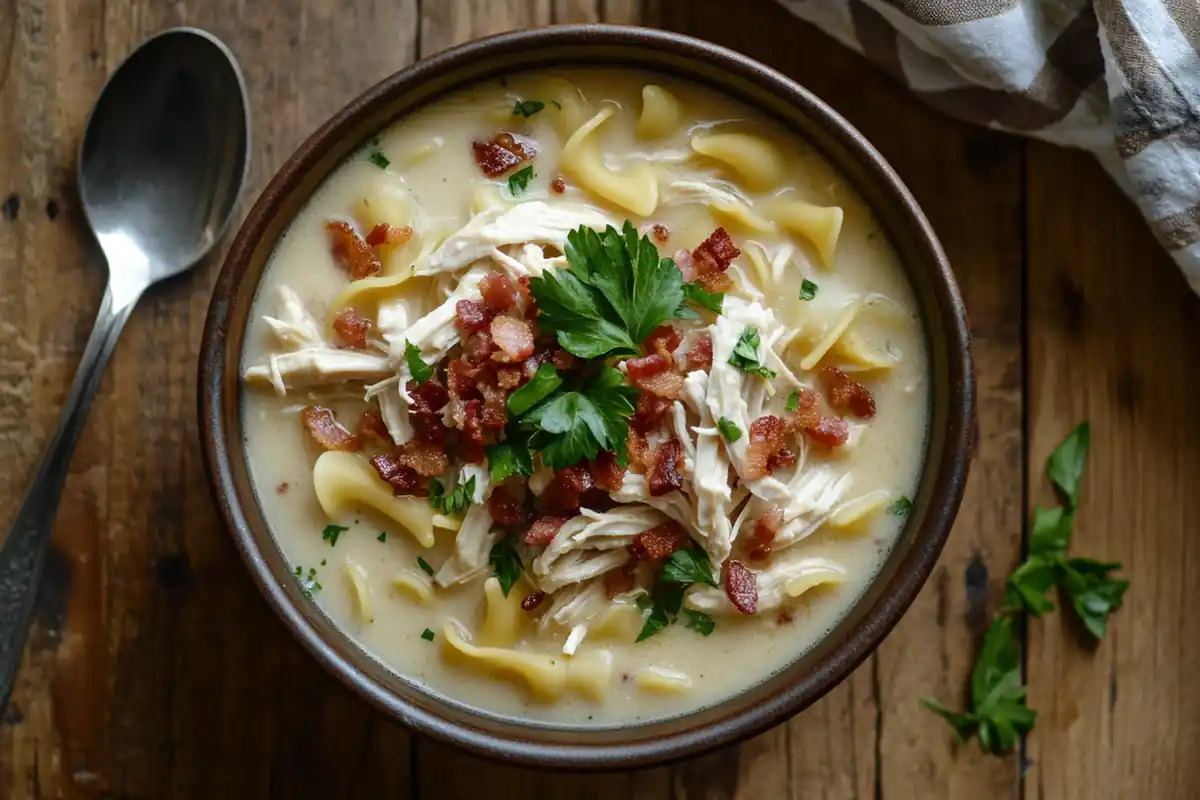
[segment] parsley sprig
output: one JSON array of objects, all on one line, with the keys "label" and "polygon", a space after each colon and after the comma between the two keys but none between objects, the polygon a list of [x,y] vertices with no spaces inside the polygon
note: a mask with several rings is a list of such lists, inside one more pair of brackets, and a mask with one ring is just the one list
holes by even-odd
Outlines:
[{"label": "parsley sprig", "polygon": [[627,456],[628,420],[634,413],[638,392],[624,383],[624,375],[614,368],[604,367],[576,388],[556,391],[519,418],[518,426],[528,431],[528,446],[531,451],[541,453],[544,464],[554,471],[597,456],[601,450],[614,452],[620,464],[625,464]]},{"label": "parsley sprig", "polygon": [[707,555],[699,546],[674,551],[664,560],[654,590],[649,594],[638,597],[639,608],[650,611],[636,640],[640,642],[657,634],[677,619],[682,613],[687,627],[705,636],[711,634],[715,627],[715,623],[710,616],[701,612],[682,608],[684,594],[687,588],[697,583],[713,586],[718,586]]},{"label": "parsley sprig", "polygon": [[1027,559],[1007,578],[1005,598],[998,616],[986,633],[972,674],[969,710],[956,712],[928,697],[922,702],[949,722],[962,742],[974,734],[984,752],[999,753],[1013,749],[1020,736],[1033,728],[1037,712],[1026,706],[1027,687],[1021,683],[1020,649],[1016,636],[1017,617],[1024,613],[1038,618],[1055,607],[1047,594],[1057,585],[1089,633],[1098,640],[1104,636],[1109,615],[1120,608],[1129,582],[1111,577],[1122,564],[1066,555],[1079,499],[1079,486],[1090,445],[1090,428],[1083,422],[1054,450],[1047,462],[1047,474],[1065,504],[1059,508],[1035,508]]}]

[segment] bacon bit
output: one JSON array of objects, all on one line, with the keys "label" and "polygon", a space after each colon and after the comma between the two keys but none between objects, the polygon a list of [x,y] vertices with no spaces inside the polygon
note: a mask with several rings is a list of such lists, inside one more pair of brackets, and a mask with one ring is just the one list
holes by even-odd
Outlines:
[{"label": "bacon bit", "polygon": [[574,355],[563,349],[559,348],[554,350],[551,354],[550,359],[557,370],[561,371],[565,371],[573,368],[575,364],[575,359]]},{"label": "bacon bit", "polygon": [[291,485],[287,482],[280,482],[276,487],[276,492],[281,495],[287,493]]},{"label": "bacon bit", "polygon": [[668,229],[665,225],[659,224],[654,224],[651,228],[651,232],[654,239],[660,244],[668,241],[670,234]]},{"label": "bacon bit", "polygon": [[425,478],[436,477],[445,472],[449,466],[449,456],[440,444],[421,441],[414,439],[403,446],[395,455],[397,462],[402,466],[411,469],[418,475]]},{"label": "bacon bit", "polygon": [[328,408],[309,405],[301,411],[301,421],[313,440],[325,450],[356,451],[361,447],[358,437],[351,433],[338,422],[333,412]]},{"label": "bacon bit", "polygon": [[531,293],[529,287],[530,277],[525,275],[519,277],[516,285],[518,294],[522,302],[526,304],[531,303]]},{"label": "bacon bit", "polygon": [[790,609],[782,609],[777,613],[776,622],[779,625],[791,624],[794,620],[794,615]]},{"label": "bacon bit", "polygon": [[745,478],[752,480],[771,474],[770,459],[786,447],[789,428],[781,418],[771,415],[765,415],[754,420],[750,427],[746,459],[747,467]]},{"label": "bacon bit", "polygon": [[500,486],[494,487],[488,500],[488,507],[490,515],[497,524],[505,526],[514,526],[523,522],[525,517],[524,511],[521,505],[504,486]]},{"label": "bacon bit", "polygon": [[741,613],[747,615],[754,615],[757,609],[758,595],[756,578],[755,574],[740,562],[734,559],[730,559],[725,562],[723,579],[724,587],[727,595],[734,606]]},{"label": "bacon bit", "polygon": [[596,486],[608,492],[618,491],[622,486],[625,469],[618,464],[615,453],[608,451],[601,451],[589,467]]},{"label": "bacon bit", "polygon": [[441,414],[421,413],[412,413],[410,417],[414,430],[414,435],[416,440],[441,446],[445,444],[449,430],[443,423]]},{"label": "bacon bit", "polygon": [[530,143],[518,142],[510,133],[501,133],[489,141],[475,141],[472,145],[475,160],[485,174],[490,177],[500,176],[536,155],[537,149]]},{"label": "bacon bit", "polygon": [[553,192],[557,194],[564,194],[567,186],[564,176],[558,175],[550,182],[550,187]]},{"label": "bacon bit", "polygon": [[471,399],[464,404],[464,422],[461,430],[468,440],[481,445],[486,443],[486,437],[482,417],[483,401],[478,399]]},{"label": "bacon bit", "polygon": [[527,612],[532,612],[540,606],[546,597],[546,593],[542,591],[537,591],[526,596],[521,602],[521,608]]},{"label": "bacon bit", "polygon": [[391,436],[382,417],[380,409],[373,405],[363,411],[358,423],[357,434],[361,439],[372,437],[391,444]]},{"label": "bacon bit", "polygon": [[382,480],[392,486],[395,496],[409,495],[425,496],[428,491],[421,486],[419,477],[413,469],[401,465],[394,455],[378,455],[369,460]]},{"label": "bacon bit", "polygon": [[804,430],[816,426],[820,420],[820,399],[816,393],[807,389],[799,389],[797,392],[798,396],[797,409],[791,418],[792,426],[799,430]]},{"label": "bacon bit", "polygon": [[358,315],[357,311],[352,308],[345,308],[335,316],[332,325],[333,329],[347,346],[354,349],[363,349],[367,346],[366,335],[372,326],[370,321]]},{"label": "bacon bit", "polygon": [[491,338],[499,350],[491,356],[493,360],[504,363],[520,363],[534,353],[534,340],[532,328],[529,322],[512,317],[500,316],[493,319],[491,323]]},{"label": "bacon bit", "polygon": [[486,309],[493,314],[499,314],[512,308],[517,304],[519,294],[516,284],[505,275],[489,275],[480,282],[480,288]]},{"label": "bacon bit", "polygon": [[466,463],[482,465],[486,463],[486,452],[483,445],[470,441],[466,441],[460,440],[458,444],[458,456]]},{"label": "bacon bit", "polygon": [[750,539],[749,557],[753,560],[760,560],[768,558],[772,551],[772,544],[783,523],[783,509],[777,505],[772,505],[768,512],[756,520]]},{"label": "bacon bit", "polygon": [[839,417],[822,417],[816,425],[804,429],[805,434],[810,440],[827,447],[834,447],[844,445],[849,439],[849,427],[845,420]]},{"label": "bacon bit", "polygon": [[772,472],[777,469],[793,465],[798,461],[798,454],[785,446],[768,458],[768,470]]},{"label": "bacon bit", "polygon": [[649,491],[651,496],[657,497],[678,489],[682,486],[683,477],[679,470],[682,466],[683,460],[683,451],[682,446],[678,439],[672,438],[657,446],[653,458],[653,466],[650,472],[649,483]]},{"label": "bacon bit", "polygon": [[621,594],[631,591],[635,585],[635,573],[637,566],[637,558],[631,558],[619,568],[606,573],[604,579],[605,596],[610,600]]},{"label": "bacon bit", "polygon": [[365,240],[368,245],[378,247],[383,245],[396,246],[402,246],[410,240],[414,232],[410,226],[393,226],[386,223],[381,223],[376,225],[368,235]]},{"label": "bacon bit", "polygon": [[502,389],[510,391],[518,388],[521,384],[523,376],[521,367],[499,367],[496,371],[497,384]]},{"label": "bacon bit", "polygon": [[413,401],[412,414],[436,413],[441,411],[449,399],[449,392],[435,379],[431,379],[419,385],[414,381],[407,382],[406,389]]},{"label": "bacon bit", "polygon": [[495,430],[502,429],[507,422],[508,415],[507,408],[507,393],[497,385],[481,380],[476,384],[485,401],[481,412],[482,425],[486,428]]},{"label": "bacon bit", "polygon": [[469,336],[463,346],[464,357],[472,364],[479,366],[490,363],[491,356],[496,349],[489,330],[482,330]]},{"label": "bacon bit", "polygon": [[673,260],[678,268],[679,268],[685,282],[690,282],[696,278],[697,274],[695,262],[690,251],[683,249],[679,249],[674,255]]},{"label": "bacon bit", "polygon": [[831,408],[842,413],[848,412],[857,418],[870,419],[876,415],[876,406],[874,398],[867,388],[836,367],[827,365],[820,372]]},{"label": "bacon bit", "polygon": [[672,407],[672,401],[650,394],[642,394],[639,398],[635,408],[635,412],[630,421],[631,428],[640,433],[647,433],[658,428],[667,413]]},{"label": "bacon bit", "polygon": [[666,359],[673,361],[672,355],[679,346],[682,340],[682,332],[677,328],[670,325],[662,325],[651,332],[642,346],[643,352],[650,354],[657,354]]},{"label": "bacon bit", "polygon": [[534,521],[526,533],[524,539],[525,544],[533,546],[548,546],[562,526],[566,523],[568,518],[555,516],[545,516]]},{"label": "bacon bit", "polygon": [[490,320],[483,303],[479,301],[464,299],[458,301],[455,306],[456,314],[455,323],[459,330],[465,333],[475,333],[486,329]]},{"label": "bacon bit", "polygon": [[482,371],[480,367],[473,365],[465,359],[456,359],[448,363],[447,372],[447,385],[451,394],[464,397],[474,390],[477,377]]},{"label": "bacon bit", "polygon": [[683,385],[684,376],[671,370],[674,364],[672,358],[655,353],[644,357],[628,359],[626,363],[628,377],[633,385],[644,392],[670,399],[677,397]]},{"label": "bacon bit", "polygon": [[555,513],[576,513],[581,505],[581,494],[556,477],[545,488],[539,499],[541,505],[544,510]]},{"label": "bacon bit", "polygon": [[328,221],[325,227],[332,240],[332,254],[337,265],[346,271],[353,281],[378,273],[382,268],[380,260],[375,252],[350,224],[342,221]]},{"label": "bacon bit", "polygon": [[630,552],[639,560],[651,562],[661,561],[677,550],[687,547],[691,542],[689,535],[678,523],[672,520],[644,531],[636,535],[633,542],[629,547]]},{"label": "bacon bit", "polygon": [[645,435],[639,431],[631,427],[627,440],[627,450],[629,457],[630,470],[635,473],[644,473],[653,467],[653,459]]},{"label": "bacon bit", "polygon": [[581,494],[591,489],[595,484],[591,471],[584,465],[577,465],[558,470],[555,474],[555,480],[568,489],[577,493]]},{"label": "bacon bit", "polygon": [[700,276],[697,280],[700,285],[708,292],[721,294],[729,292],[735,288],[735,284],[728,274],[723,272],[710,272]]},{"label": "bacon bit", "polygon": [[734,259],[741,255],[741,251],[734,246],[730,237],[723,227],[718,227],[708,238],[692,251],[692,257],[694,261],[697,274],[701,276],[714,272],[722,272],[726,271]]},{"label": "bacon bit", "polygon": [[686,357],[688,371],[697,370],[710,371],[713,361],[713,342],[711,334],[705,333],[698,337],[691,346]]}]

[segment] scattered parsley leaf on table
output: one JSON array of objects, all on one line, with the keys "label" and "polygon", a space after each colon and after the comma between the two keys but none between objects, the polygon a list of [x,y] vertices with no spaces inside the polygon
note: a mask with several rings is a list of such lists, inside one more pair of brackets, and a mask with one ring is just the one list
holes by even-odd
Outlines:
[{"label": "scattered parsley leaf on table", "polygon": [[1116,580],[1110,577],[1111,572],[1122,567],[1121,562],[1101,562],[1087,558],[1071,558],[1065,562],[1061,587],[1086,630],[1097,640],[1104,638],[1108,619],[1111,613],[1121,608],[1124,595],[1130,584],[1128,580]]},{"label": "scattered parsley leaf on table", "polygon": [[1068,511],[1076,510],[1078,499],[1078,489],[1084,466],[1090,447],[1090,426],[1087,422],[1079,424],[1054,451],[1047,461],[1047,473],[1051,481],[1065,499]]}]

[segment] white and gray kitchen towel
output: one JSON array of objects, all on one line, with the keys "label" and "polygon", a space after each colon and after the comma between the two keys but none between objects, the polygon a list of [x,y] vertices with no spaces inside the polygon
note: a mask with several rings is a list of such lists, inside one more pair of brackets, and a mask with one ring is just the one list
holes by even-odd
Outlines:
[{"label": "white and gray kitchen towel", "polygon": [[790,10],[861,53],[908,86],[920,99],[951,115],[974,123],[1093,151],[1106,170],[1137,203],[1161,243],[1179,264],[1194,290],[1200,293],[1200,0],[781,0]]}]

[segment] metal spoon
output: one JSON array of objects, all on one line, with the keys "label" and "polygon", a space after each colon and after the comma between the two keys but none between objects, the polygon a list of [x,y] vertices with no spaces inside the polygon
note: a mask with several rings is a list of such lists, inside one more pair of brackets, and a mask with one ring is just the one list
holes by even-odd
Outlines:
[{"label": "metal spoon", "polygon": [[151,284],[188,270],[212,249],[231,220],[249,166],[249,124],[246,91],[241,71],[230,51],[217,38],[197,29],[175,28],[148,39],[120,65],[105,85],[89,118],[79,152],[77,182],[85,216],[107,260],[109,277],[102,303],[65,406],[9,533],[0,543],[0,711],[6,707],[21,658],[44,559],[68,466],[107,362],[138,299]]}]

